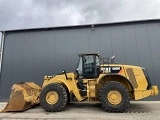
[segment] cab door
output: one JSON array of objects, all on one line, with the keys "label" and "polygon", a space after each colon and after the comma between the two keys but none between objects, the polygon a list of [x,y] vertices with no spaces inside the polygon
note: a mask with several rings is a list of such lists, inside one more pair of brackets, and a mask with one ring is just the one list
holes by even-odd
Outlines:
[{"label": "cab door", "polygon": [[98,59],[99,61],[98,56],[94,55],[86,55],[84,56],[83,57],[83,77],[86,78],[94,78],[99,75],[99,63]]}]

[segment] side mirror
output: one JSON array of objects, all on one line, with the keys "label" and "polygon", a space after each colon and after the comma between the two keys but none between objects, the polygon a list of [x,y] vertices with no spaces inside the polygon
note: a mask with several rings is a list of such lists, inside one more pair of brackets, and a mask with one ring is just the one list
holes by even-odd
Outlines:
[{"label": "side mirror", "polygon": [[66,70],[63,70],[62,73],[65,74],[66,72]]},{"label": "side mirror", "polygon": [[76,72],[78,75],[78,69],[77,67]]},{"label": "side mirror", "polygon": [[79,76],[78,67],[76,70],[77,78],[79,78]]}]

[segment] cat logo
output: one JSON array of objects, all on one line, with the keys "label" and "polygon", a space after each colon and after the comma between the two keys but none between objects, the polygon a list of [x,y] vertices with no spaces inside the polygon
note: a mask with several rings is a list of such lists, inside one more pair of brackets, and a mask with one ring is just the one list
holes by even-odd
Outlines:
[{"label": "cat logo", "polygon": [[121,69],[121,67],[117,66],[110,67],[108,66],[106,67],[102,67],[101,69],[102,73],[119,73]]}]

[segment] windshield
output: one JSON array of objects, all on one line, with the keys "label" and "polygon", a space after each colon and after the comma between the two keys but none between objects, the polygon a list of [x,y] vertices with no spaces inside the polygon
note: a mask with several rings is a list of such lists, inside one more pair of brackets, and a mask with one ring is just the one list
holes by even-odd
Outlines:
[{"label": "windshield", "polygon": [[84,67],[93,67],[94,63],[94,56],[92,55],[87,55],[89,56],[84,56]]}]

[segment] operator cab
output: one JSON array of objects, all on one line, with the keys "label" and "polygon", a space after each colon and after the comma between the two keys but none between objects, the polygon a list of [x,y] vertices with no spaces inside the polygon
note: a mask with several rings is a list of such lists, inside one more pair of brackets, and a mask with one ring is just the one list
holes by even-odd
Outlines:
[{"label": "operator cab", "polygon": [[76,71],[80,79],[81,78],[94,78],[99,76],[100,70],[100,60],[99,53],[95,53],[91,54],[79,54],[79,61],[78,66]]}]

